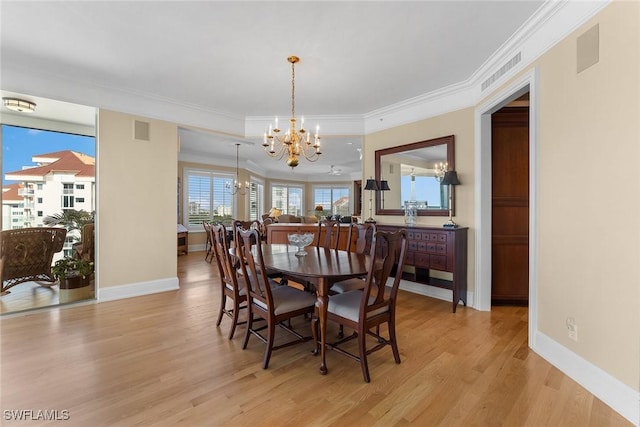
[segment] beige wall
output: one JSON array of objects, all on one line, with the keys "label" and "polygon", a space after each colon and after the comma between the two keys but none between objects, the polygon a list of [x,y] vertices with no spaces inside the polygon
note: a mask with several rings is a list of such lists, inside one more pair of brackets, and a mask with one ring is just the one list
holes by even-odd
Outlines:
[{"label": "beige wall", "polygon": [[[640,2],[615,2],[544,55],[538,62],[540,73],[539,116],[539,189],[540,193],[539,214],[539,330],[635,389],[640,390],[640,175],[638,171],[640,163],[640,88],[639,84],[640,68]],[[600,62],[580,73],[576,73],[576,38],[595,24],[599,24],[600,44]],[[565,323],[567,317],[574,317],[578,326],[578,342],[568,340]]]},{"label": "beige wall", "polygon": [[[640,2],[614,2],[595,17],[541,57],[523,73],[537,66],[539,73],[539,120],[538,124],[539,168],[539,254],[538,289],[539,331],[636,390],[640,389],[640,205],[640,88],[639,84],[640,20]],[[366,136],[364,155],[364,176],[374,175],[374,150],[451,134],[456,136],[456,168],[462,184],[456,188],[456,222],[470,227],[469,267],[473,270],[476,258],[474,239],[474,110],[466,109]],[[576,68],[576,38],[595,24],[600,24],[600,62],[577,75]],[[578,326],[578,342],[567,339],[566,317],[574,317]],[[443,217],[418,217],[419,225],[440,225]],[[402,217],[377,217],[382,223],[402,223]],[[469,290],[475,290],[473,271],[469,273]]]},{"label": "beige wall", "polygon": [[[176,240],[177,142],[177,126],[173,124],[104,110],[98,112],[97,153],[97,192],[98,196],[97,227],[98,287],[103,288],[177,277]],[[150,141],[133,140],[133,120],[140,120],[150,123]]]}]

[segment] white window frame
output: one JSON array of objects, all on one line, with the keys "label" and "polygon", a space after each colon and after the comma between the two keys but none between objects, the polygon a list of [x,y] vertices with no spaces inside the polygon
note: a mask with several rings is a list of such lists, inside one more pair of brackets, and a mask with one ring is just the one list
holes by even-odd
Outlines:
[{"label": "white window frame", "polygon": [[[269,212],[266,206],[266,195],[265,184],[264,180],[254,176],[250,176],[250,187],[248,197],[248,204],[247,208],[249,220],[262,220],[262,214]],[[252,199],[253,188],[256,188],[257,196],[256,208],[252,213],[252,205],[251,207]]]},{"label": "white window frame", "polygon": [[[204,232],[202,221],[191,223],[189,221],[190,216],[189,191],[190,177],[196,176],[211,180],[221,179],[223,182],[219,184],[225,197],[230,200],[231,210],[230,216],[234,219],[237,215],[237,206],[236,197],[227,191],[225,183],[228,182],[233,183],[235,175],[214,169],[184,168],[183,199],[183,224],[189,231]],[[214,205],[215,201],[213,194],[214,190],[212,185],[209,194],[209,207],[208,205],[209,215],[204,220],[213,221],[214,217],[213,213],[216,208]]]},{"label": "white window frame", "polygon": [[[336,184],[328,183],[326,184],[318,184],[312,186],[312,199],[313,197],[314,208],[319,204],[316,199],[316,190],[323,189],[329,189],[332,195],[331,196],[332,202],[334,201],[333,190],[342,190],[346,189],[348,194],[349,199],[348,210],[347,214],[340,214],[343,216],[349,216],[353,213],[354,209],[353,192],[352,186],[347,184]],[[323,204],[324,209],[323,212],[324,215],[335,214],[332,209],[332,206],[329,206],[329,209]]]},{"label": "white window frame", "polygon": [[[305,209],[305,189],[304,185],[291,184],[279,183],[271,183],[269,191],[270,198],[269,198],[271,205],[269,209],[276,207],[280,209],[283,214],[304,215]],[[300,190],[301,194],[300,199],[300,212],[296,213],[290,213],[288,208],[289,204],[289,190],[291,189]],[[276,206],[273,195],[274,189],[280,187],[287,189],[287,206]]]}]

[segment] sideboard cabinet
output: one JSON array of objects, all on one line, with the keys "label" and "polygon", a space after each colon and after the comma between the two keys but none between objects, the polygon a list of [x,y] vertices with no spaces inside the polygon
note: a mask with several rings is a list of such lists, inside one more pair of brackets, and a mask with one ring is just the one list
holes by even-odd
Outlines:
[{"label": "sideboard cabinet", "polygon": [[[460,300],[466,307],[467,301],[467,234],[468,228],[416,227],[385,225],[377,225],[377,230],[388,231],[396,231],[403,228],[407,231],[408,248],[404,265],[414,267],[413,272],[403,272],[403,279],[436,287],[453,290],[452,309],[454,313]],[[448,280],[430,276],[430,269],[452,273],[452,279]]]}]

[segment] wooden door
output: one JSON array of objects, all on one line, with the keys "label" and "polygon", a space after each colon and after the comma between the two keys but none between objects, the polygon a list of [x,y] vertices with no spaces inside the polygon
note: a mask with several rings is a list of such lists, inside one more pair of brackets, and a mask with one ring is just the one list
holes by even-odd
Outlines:
[{"label": "wooden door", "polygon": [[505,107],[492,115],[492,304],[505,304],[524,305],[528,304],[529,276],[528,253],[529,237],[529,107]]}]

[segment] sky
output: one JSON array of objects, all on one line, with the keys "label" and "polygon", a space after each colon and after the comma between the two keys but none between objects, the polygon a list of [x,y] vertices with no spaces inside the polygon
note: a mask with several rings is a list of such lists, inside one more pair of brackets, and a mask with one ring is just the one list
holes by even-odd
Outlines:
[{"label": "sky", "polygon": [[15,183],[17,181],[7,181],[4,179],[7,172],[13,172],[21,170],[25,166],[32,166],[35,164],[31,160],[32,156],[58,151],[69,150],[80,152],[95,157],[95,138],[86,136],[68,134],[56,132],[2,125],[2,171],[3,185]]}]

